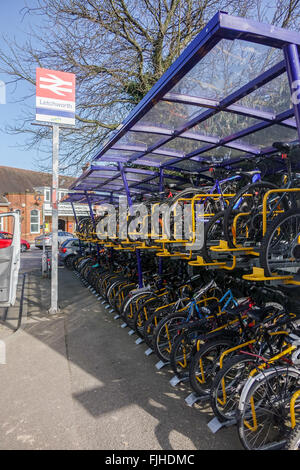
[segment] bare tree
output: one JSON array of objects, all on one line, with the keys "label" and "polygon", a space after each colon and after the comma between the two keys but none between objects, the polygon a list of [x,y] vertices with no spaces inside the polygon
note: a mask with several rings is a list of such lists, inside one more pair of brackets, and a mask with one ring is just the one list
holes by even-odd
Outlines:
[{"label": "bare tree", "polygon": [[[31,85],[32,95],[35,91],[35,68],[41,67],[76,73],[77,90],[76,104],[77,131],[63,130],[61,165],[74,174],[82,164],[95,153],[110,132],[114,130],[174,61],[188,44],[218,10],[224,10],[236,15],[257,18],[285,26],[297,27],[298,23],[300,0],[285,0],[271,1],[268,9],[267,2],[254,0],[28,0],[28,5],[21,13],[33,18],[36,24],[38,18],[40,26],[31,31],[26,42],[21,44],[11,39],[6,39],[6,48],[0,51],[0,70],[10,76],[13,83],[24,81]],[[30,125],[34,118],[33,110],[25,108],[25,112],[18,123],[7,131],[15,133],[28,133],[27,147],[42,145],[51,137],[51,131],[44,127],[40,128]],[[49,154],[41,164],[44,168],[49,165]]]}]

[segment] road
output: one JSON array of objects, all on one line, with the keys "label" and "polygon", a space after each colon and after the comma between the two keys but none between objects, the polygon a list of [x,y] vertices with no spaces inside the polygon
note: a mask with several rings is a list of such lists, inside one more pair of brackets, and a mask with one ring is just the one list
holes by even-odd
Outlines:
[{"label": "road", "polygon": [[21,253],[21,257],[20,274],[41,268],[42,256],[42,250],[33,246],[27,251],[23,253]]}]

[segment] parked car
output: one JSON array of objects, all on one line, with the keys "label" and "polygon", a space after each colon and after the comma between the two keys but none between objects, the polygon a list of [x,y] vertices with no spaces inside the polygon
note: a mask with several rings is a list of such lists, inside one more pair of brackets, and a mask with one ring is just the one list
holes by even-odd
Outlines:
[{"label": "parked car", "polygon": [[[43,235],[41,235],[35,238],[35,246],[41,249],[43,248],[43,239],[45,239],[45,247],[48,248],[52,246],[52,232],[50,232]],[[69,239],[74,238],[74,235],[68,232],[62,231],[58,231],[58,244],[61,245],[65,240]]]},{"label": "parked car", "polygon": [[[6,248],[6,247],[11,245],[13,236],[12,234],[8,232],[0,231],[0,248]],[[21,252],[24,252],[30,249],[30,246],[29,242],[24,239],[21,239]]]},{"label": "parked car", "polygon": [[[79,241],[76,237],[71,239],[65,240],[61,245],[59,249],[59,253],[58,255],[59,261],[63,263],[68,267],[69,267],[68,263],[77,253],[79,250]],[[86,242],[81,242],[81,246],[84,248],[87,248],[89,244]]]}]

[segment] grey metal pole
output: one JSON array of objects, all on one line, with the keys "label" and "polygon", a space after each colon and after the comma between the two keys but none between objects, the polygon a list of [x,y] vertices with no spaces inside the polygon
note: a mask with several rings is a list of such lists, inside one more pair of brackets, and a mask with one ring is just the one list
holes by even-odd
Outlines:
[{"label": "grey metal pole", "polygon": [[43,205],[42,212],[43,210],[42,217],[43,230],[42,231],[43,235],[43,239],[42,264],[42,276],[44,277],[46,273],[46,258],[45,239],[45,211],[44,202]]},{"label": "grey metal pole", "polygon": [[52,251],[51,274],[51,306],[49,310],[49,314],[56,314],[58,311],[58,179],[59,157],[59,124],[53,124],[53,143],[52,166]]}]

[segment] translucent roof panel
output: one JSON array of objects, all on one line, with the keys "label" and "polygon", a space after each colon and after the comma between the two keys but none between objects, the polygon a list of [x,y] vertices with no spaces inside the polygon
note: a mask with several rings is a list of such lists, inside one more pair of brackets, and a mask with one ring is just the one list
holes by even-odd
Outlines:
[{"label": "translucent roof panel", "polygon": [[253,79],[259,74],[265,71],[273,65],[283,59],[282,51],[262,44],[249,44],[248,42],[239,40],[231,41],[222,39],[190,72],[171,89],[171,92],[206,97],[220,100]]},{"label": "translucent roof panel", "polygon": [[118,144],[125,144],[140,145],[144,145],[149,146],[154,144],[159,141],[161,137],[159,134],[146,132],[137,132],[131,131],[121,138]]},{"label": "translucent roof panel", "polygon": [[224,111],[220,111],[220,112],[211,117],[190,129],[190,131],[201,135],[202,134],[208,136],[214,136],[218,138],[223,138],[233,133],[251,126],[256,124],[261,121],[252,117],[249,117],[233,113],[229,113]]},{"label": "translucent roof panel", "polygon": [[273,142],[278,141],[290,142],[295,141],[298,139],[297,129],[290,129],[286,127],[279,125],[274,125],[259,131],[255,133],[249,135],[241,140],[242,143],[253,144],[261,149],[266,148],[272,146]]},{"label": "translucent roof panel", "polygon": [[205,108],[198,108],[200,106],[181,103],[166,101],[159,101],[140,121],[141,124],[150,126],[154,124],[160,127],[166,127],[170,129],[175,129],[200,112],[205,110]]},{"label": "translucent roof panel", "polygon": [[284,74],[271,81],[265,85],[257,89],[247,96],[238,101],[236,104],[248,107],[252,107],[254,109],[262,111],[266,111],[272,113],[279,113],[284,111],[292,106],[291,97],[287,75]]},{"label": "translucent roof panel", "polygon": [[[298,140],[300,133],[300,105],[291,101],[290,83],[300,83],[300,61],[299,57],[300,33],[242,18],[234,17],[218,11],[207,25],[194,39],[116,130],[112,132],[109,139],[94,157],[94,161],[110,161],[117,164],[117,173],[104,185],[120,185],[127,181],[130,188],[142,190],[143,182],[147,187],[151,186],[147,166],[158,173],[160,168],[178,171],[179,176],[182,170],[206,174],[208,165],[242,162],[256,156],[277,151],[272,146],[273,142],[280,140],[289,141]],[[127,171],[128,165],[137,167],[146,175],[145,179]],[[79,178],[81,184],[95,183],[88,173]],[[153,187],[158,187],[152,179]]]}]

